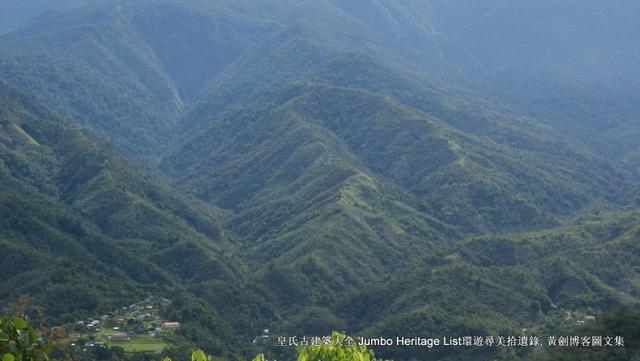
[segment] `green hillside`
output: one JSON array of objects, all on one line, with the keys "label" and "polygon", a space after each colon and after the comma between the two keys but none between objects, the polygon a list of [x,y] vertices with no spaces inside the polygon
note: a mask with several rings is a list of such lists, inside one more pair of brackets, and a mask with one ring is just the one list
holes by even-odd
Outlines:
[{"label": "green hillside", "polygon": [[[221,11],[219,7],[199,8],[173,1],[139,1],[135,2],[122,2],[118,5],[100,2],[66,11],[48,13],[25,27],[5,35],[0,43],[3,54],[0,61],[0,76],[12,84],[19,84],[40,97],[51,107],[68,118],[90,129],[109,141],[119,150],[151,164],[159,157],[157,152],[165,150],[172,140],[171,128],[200,88],[240,54],[251,44],[251,40],[244,41],[228,40],[269,29],[272,25],[267,22],[252,19],[235,12]],[[192,54],[190,59],[200,59],[198,65],[181,60],[184,53]],[[212,28],[220,20],[226,22],[219,32]],[[227,49],[223,54],[217,50],[221,47]],[[187,17],[190,22],[180,22]],[[166,39],[171,39],[171,44],[166,44]]]},{"label": "green hillside", "polygon": [[[535,143],[539,138],[528,136],[531,146],[520,149],[482,137],[465,134],[432,117],[386,96],[359,89],[299,82],[264,97],[250,107],[218,117],[207,132],[189,141],[180,151],[164,160],[161,166],[179,188],[234,211],[224,226],[245,241],[242,253],[259,283],[265,286],[275,301],[287,314],[281,327],[285,330],[328,330],[356,324],[375,325],[371,320],[359,316],[342,320],[331,306],[356,289],[368,294],[403,294],[399,288],[380,291],[376,286],[382,276],[407,278],[396,273],[397,268],[410,263],[416,256],[454,245],[465,234],[551,227],[601,194],[615,199],[616,184],[625,184],[629,179],[596,157],[567,147],[567,153],[555,159],[552,147]],[[468,332],[479,325],[516,324],[549,311],[550,300],[540,295],[541,281],[519,268],[514,276],[504,269],[505,284],[496,285],[477,302],[486,309],[500,291],[512,294],[508,314],[493,310],[472,317],[466,313],[454,322]],[[456,263],[431,287],[457,287],[478,272],[476,266]],[[469,311],[474,307],[463,295],[438,291],[432,296],[435,308],[423,310],[425,316],[445,304]],[[408,303],[386,312],[371,306],[371,312],[402,317]],[[384,324],[373,333],[402,331]],[[534,311],[518,315],[522,308]],[[618,285],[612,290],[621,290],[628,285]]]},{"label": "green hillside", "polygon": [[[367,334],[376,335],[430,335],[435,336],[458,335],[502,335],[519,334],[522,328],[527,328],[532,335],[553,335],[570,326],[564,319],[567,311],[595,314],[606,310],[623,306],[637,307],[640,301],[640,290],[638,286],[638,234],[640,223],[638,212],[618,213],[601,213],[597,212],[579,218],[568,226],[532,233],[473,237],[462,241],[443,251],[428,255],[405,271],[389,279],[390,283],[356,293],[334,310],[347,319],[342,321]],[[387,350],[381,348],[379,352],[385,356],[403,359],[430,357],[452,359],[459,359],[460,353],[450,349],[428,351],[404,348]],[[473,359],[484,359],[482,355],[475,355]],[[380,294],[397,296],[380,298]]]},{"label": "green hillside", "polygon": [[[168,345],[163,353],[178,361],[194,347],[201,347],[216,360],[242,360],[264,351],[268,359],[293,359],[296,349],[275,346],[278,336],[324,336],[333,331],[372,336],[454,336],[623,330],[634,334],[628,323],[640,307],[638,243],[640,236],[640,160],[637,94],[640,82],[637,5],[632,2],[491,0],[471,4],[462,1],[320,0],[79,0],[18,2],[7,0],[0,13],[0,269],[0,307],[28,293],[47,310],[34,324],[61,325],[94,318],[151,297],[170,299],[161,317],[182,322],[166,339],[154,339],[151,319],[140,323],[148,350]],[[398,360],[559,360],[632,358],[630,353],[584,353],[491,349],[373,347],[377,355]],[[115,349],[84,353],[89,361],[146,360],[149,355]],[[127,318],[141,317],[128,309]]]},{"label": "green hillside", "polygon": [[[554,223],[557,217],[570,214],[600,195],[614,201],[620,188],[630,184],[628,176],[587,152],[572,149],[569,143],[557,139],[557,148],[545,143],[541,138],[522,132],[521,137],[529,144],[518,146],[498,143],[484,136],[461,133],[438,119],[384,95],[354,88],[298,83],[265,97],[252,106],[213,120],[210,131],[190,141],[178,152],[164,161],[163,166],[171,177],[176,177],[178,186],[203,198],[233,209],[244,209],[272,199],[280,199],[301,191],[306,183],[316,184],[318,178],[329,174],[327,170],[315,170],[319,167],[361,169],[373,178],[392,183],[414,199],[412,204],[425,214],[457,227],[463,232],[500,231],[543,227]],[[456,118],[477,115],[457,109]],[[328,152],[333,153],[328,160],[320,161],[319,157]],[[496,124],[504,129],[512,124],[501,125],[497,117]],[[558,154],[558,147],[564,147],[566,152]],[[333,183],[326,181],[318,183],[327,186]],[[313,190],[313,197],[322,193],[317,190]],[[508,208],[510,213],[499,213]],[[236,179],[230,185],[228,179]]]},{"label": "green hillside", "polygon": [[[0,234],[1,260],[6,272],[1,284],[0,303],[11,301],[24,294],[32,295],[34,300],[45,307],[46,317],[53,323],[68,322],[113,310],[151,294],[170,295],[174,300],[174,308],[169,311],[185,323],[184,332],[188,333],[191,328],[201,329],[199,336],[215,338],[218,352],[227,352],[234,344],[229,329],[244,335],[248,331],[241,315],[252,317],[246,305],[258,303],[243,287],[245,275],[244,267],[233,260],[232,250],[236,247],[226,239],[218,224],[227,214],[216,208],[178,194],[153,180],[151,176],[119,157],[92,136],[56,116],[34,99],[1,84],[0,93],[0,203],[1,221]],[[224,302],[225,294],[242,293],[241,301],[232,306],[236,317],[218,315],[211,305],[199,305],[190,290],[204,280],[224,284],[224,291],[211,298],[213,302]],[[193,309],[199,309],[198,317],[193,316]]]},{"label": "green hillside", "polygon": [[64,122],[33,99],[9,89],[3,84],[3,139],[3,185],[21,194],[44,197],[65,206],[94,223],[103,233],[124,244],[129,243],[142,248],[136,250],[146,254],[152,250],[167,257],[184,242],[201,248],[219,260],[221,275],[231,275],[235,272],[222,259],[225,250],[230,247],[217,223],[225,215],[221,210],[177,194],[152,180],[148,174],[122,159],[93,137],[68,123]]}]

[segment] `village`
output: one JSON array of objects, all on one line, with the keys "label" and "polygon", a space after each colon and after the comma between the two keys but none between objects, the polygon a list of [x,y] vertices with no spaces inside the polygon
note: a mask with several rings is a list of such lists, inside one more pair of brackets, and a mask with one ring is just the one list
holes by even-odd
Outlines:
[{"label": "village", "polygon": [[81,320],[60,327],[65,335],[64,339],[68,340],[70,346],[85,351],[98,347],[110,347],[117,346],[123,348],[125,352],[160,352],[165,348],[167,339],[174,331],[180,327],[180,322],[173,320],[165,320],[160,316],[163,310],[171,304],[170,300],[164,297],[150,296],[144,300],[104,314],[98,317]]}]

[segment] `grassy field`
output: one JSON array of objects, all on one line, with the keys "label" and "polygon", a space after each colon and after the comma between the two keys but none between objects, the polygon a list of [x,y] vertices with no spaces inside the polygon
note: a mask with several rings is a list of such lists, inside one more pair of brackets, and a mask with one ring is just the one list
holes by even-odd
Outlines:
[{"label": "grassy field", "polygon": [[[107,334],[123,332],[119,330],[114,330],[111,328],[104,328],[96,334],[96,341],[103,342],[109,346],[118,346],[123,348],[125,352],[152,352],[161,350],[167,346],[166,342],[164,341],[162,337],[154,337],[146,335],[137,335],[126,341],[115,341],[107,338]],[[152,323],[148,322],[145,326],[146,328]]]},{"label": "grassy field", "polygon": [[128,341],[112,341],[105,338],[103,342],[109,346],[118,346],[123,348],[125,352],[152,352],[161,350],[168,345],[162,339],[157,337],[143,336],[137,336]]}]

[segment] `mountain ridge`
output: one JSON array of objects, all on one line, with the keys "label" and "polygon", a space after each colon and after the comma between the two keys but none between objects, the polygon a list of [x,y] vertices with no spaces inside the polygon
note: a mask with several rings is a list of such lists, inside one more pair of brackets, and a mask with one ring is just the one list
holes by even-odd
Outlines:
[{"label": "mountain ridge", "polygon": [[[120,307],[123,301],[152,293],[169,293],[175,301],[168,315],[182,323],[170,352],[202,346],[215,356],[238,361],[261,350],[280,360],[292,356],[264,342],[264,334],[322,334],[335,330],[374,336],[520,333],[522,329],[562,333],[569,329],[562,312],[594,314],[622,306],[639,307],[637,284],[638,208],[640,192],[634,97],[635,48],[631,42],[636,26],[620,4],[636,9],[629,1],[604,6],[593,1],[554,3],[492,0],[478,5],[452,1],[291,1],[122,0],[93,2],[40,14],[42,4],[35,4],[31,15],[8,9],[27,22],[0,36],[0,263],[14,270],[1,282],[0,303],[30,292],[50,310],[48,321],[64,322]],[[526,353],[439,350],[426,354],[418,350],[390,348],[379,354],[401,360],[430,358],[446,360],[526,358]],[[595,27],[608,18],[621,19],[609,29]],[[623,33],[620,43],[606,44]]]}]

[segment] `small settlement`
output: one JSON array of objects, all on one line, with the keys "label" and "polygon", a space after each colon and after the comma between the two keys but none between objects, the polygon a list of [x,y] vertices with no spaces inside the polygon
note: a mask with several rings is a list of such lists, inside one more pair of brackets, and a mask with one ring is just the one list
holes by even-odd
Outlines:
[{"label": "small settlement", "polygon": [[150,296],[144,300],[124,307],[118,310],[104,314],[99,317],[76,321],[75,323],[61,326],[66,332],[71,346],[80,348],[85,351],[94,347],[120,346],[127,352],[154,352],[161,351],[166,345],[164,336],[169,335],[180,327],[180,322],[173,320],[166,320],[161,317],[162,311],[171,304],[170,300],[164,297]]}]

